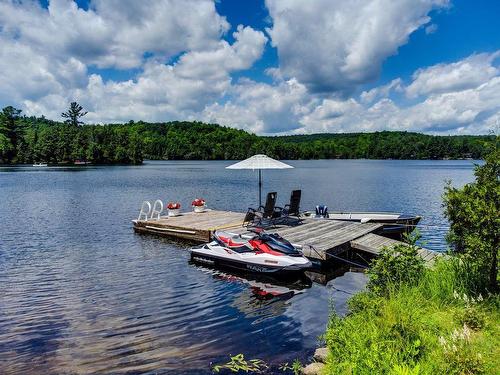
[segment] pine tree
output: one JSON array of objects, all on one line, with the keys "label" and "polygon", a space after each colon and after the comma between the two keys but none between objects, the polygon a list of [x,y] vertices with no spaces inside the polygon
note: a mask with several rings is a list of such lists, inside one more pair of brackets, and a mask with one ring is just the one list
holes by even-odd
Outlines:
[{"label": "pine tree", "polygon": [[12,162],[16,155],[17,147],[19,139],[22,137],[22,127],[18,121],[22,111],[11,106],[6,106],[0,114],[0,159],[1,159],[7,162]]},{"label": "pine tree", "polygon": [[72,102],[67,112],[64,112],[60,115],[64,118],[66,118],[65,123],[71,124],[72,125],[76,127],[79,125],[83,124],[83,122],[79,120],[88,113],[87,111],[83,111],[83,107],[76,102]]}]

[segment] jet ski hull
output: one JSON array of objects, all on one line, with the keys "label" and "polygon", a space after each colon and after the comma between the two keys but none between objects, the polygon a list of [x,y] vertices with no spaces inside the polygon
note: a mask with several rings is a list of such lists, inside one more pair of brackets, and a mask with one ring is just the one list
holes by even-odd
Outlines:
[{"label": "jet ski hull", "polygon": [[312,267],[312,263],[303,257],[295,257],[290,264],[283,264],[282,261],[287,261],[291,259],[276,260],[259,258],[254,260],[249,254],[248,256],[228,253],[228,257],[218,253],[229,251],[223,248],[219,248],[215,250],[210,249],[207,244],[201,248],[195,248],[191,249],[191,260],[194,262],[218,268],[228,268],[246,272],[279,275],[299,273],[304,271]]}]

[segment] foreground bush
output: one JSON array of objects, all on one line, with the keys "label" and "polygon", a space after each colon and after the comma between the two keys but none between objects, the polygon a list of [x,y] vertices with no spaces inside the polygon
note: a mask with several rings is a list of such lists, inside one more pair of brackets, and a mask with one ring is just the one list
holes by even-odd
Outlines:
[{"label": "foreground bush", "polygon": [[423,273],[424,267],[424,260],[418,254],[418,248],[416,243],[420,236],[417,230],[415,232],[406,236],[406,240],[407,244],[399,244],[393,247],[383,249],[377,259],[372,262],[369,271],[368,269],[369,281],[368,288],[375,293],[382,295],[388,294],[391,288],[398,288],[403,285],[414,285],[419,281]]},{"label": "foreground bush", "polygon": [[457,278],[455,259],[438,261],[434,268],[424,270],[418,283],[413,285],[402,285],[398,288],[389,288],[388,295],[382,296],[372,291],[360,292],[349,301],[350,314],[343,319],[333,314],[325,336],[330,352],[326,371],[331,374],[494,374],[500,366],[499,314],[497,296],[472,298],[455,288],[462,284]]},{"label": "foreground bush", "polygon": [[500,245],[500,149],[497,136],[497,147],[486,157],[484,165],[475,167],[475,182],[467,184],[461,188],[455,188],[448,184],[444,196],[444,202],[445,214],[450,222],[450,230],[448,239],[455,253],[459,255],[463,262],[465,272],[461,274],[469,289],[477,293],[487,291],[494,293],[498,291],[498,268]]}]

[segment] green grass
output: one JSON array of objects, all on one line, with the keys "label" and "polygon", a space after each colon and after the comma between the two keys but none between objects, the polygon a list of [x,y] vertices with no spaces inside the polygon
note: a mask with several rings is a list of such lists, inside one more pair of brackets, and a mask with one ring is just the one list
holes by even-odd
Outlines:
[{"label": "green grass", "polygon": [[381,296],[369,291],[357,294],[349,303],[351,313],[345,318],[332,315],[325,337],[330,351],[326,368],[327,374],[497,374],[500,367],[500,353],[499,324],[500,320],[498,296],[477,297],[473,300],[468,296],[464,299],[464,280],[456,271],[457,263],[449,259],[440,261],[432,268],[426,269],[417,284],[395,288],[389,288],[389,292]]}]

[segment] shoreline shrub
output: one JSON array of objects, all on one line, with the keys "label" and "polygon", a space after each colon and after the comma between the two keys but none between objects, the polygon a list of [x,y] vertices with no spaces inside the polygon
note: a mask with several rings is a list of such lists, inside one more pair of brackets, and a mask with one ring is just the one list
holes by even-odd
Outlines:
[{"label": "shoreline shrub", "polygon": [[497,135],[494,149],[486,156],[484,164],[475,166],[475,181],[460,188],[454,188],[449,181],[443,196],[444,212],[450,223],[450,230],[448,236],[448,240],[452,246],[454,254],[462,261],[457,271],[461,271],[461,276],[470,292],[475,294],[489,292],[498,293],[498,268],[500,245],[500,155],[499,138]]},{"label": "shoreline shrub", "polygon": [[424,261],[418,254],[418,247],[416,243],[420,236],[417,230],[405,237],[407,244],[399,244],[393,247],[383,249],[378,257],[373,260],[368,271],[369,282],[367,286],[369,290],[379,295],[387,295],[391,290],[396,289],[404,285],[414,285],[418,283],[422,276],[425,265]]}]

